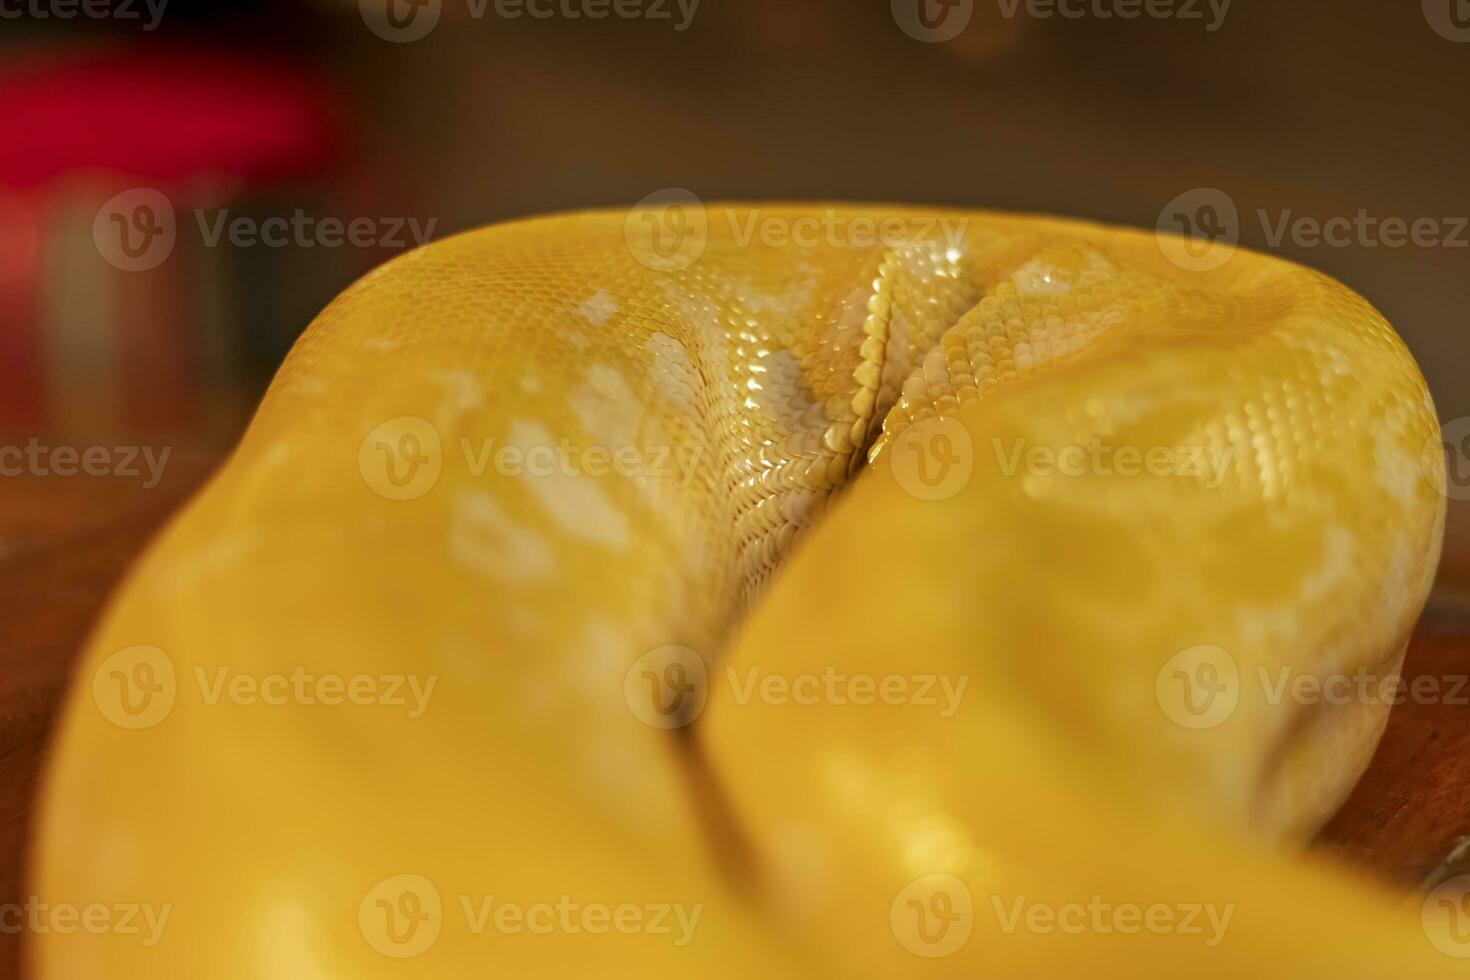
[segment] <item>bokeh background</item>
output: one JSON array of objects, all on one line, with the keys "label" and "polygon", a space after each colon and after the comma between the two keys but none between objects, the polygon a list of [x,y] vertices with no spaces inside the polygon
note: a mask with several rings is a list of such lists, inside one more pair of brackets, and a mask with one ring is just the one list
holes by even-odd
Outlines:
[{"label": "bokeh background", "polygon": [[[1343,247],[1270,237],[1281,218],[1434,219],[1447,240],[1470,212],[1470,130],[1463,101],[1470,88],[1470,5],[1463,0],[1381,3],[1173,0],[1174,17],[1105,17],[1114,0],[1042,0],[922,0],[947,41],[915,40],[899,0],[629,0],[632,18],[600,0],[332,0],[230,4],[175,0],[95,0],[105,17],[79,13],[80,0],[12,0],[0,22],[0,430],[8,437],[172,439],[227,446],[292,340],[333,293],[401,247],[390,219],[415,219],[436,238],[489,221],[557,209],[628,204],[664,187],[684,187],[706,199],[774,197],[926,202],[1056,212],[1151,227],[1168,201],[1195,187],[1220,187],[1238,205],[1241,242],[1286,254],[1338,276],[1372,299],[1401,331],[1426,370],[1444,420],[1468,415],[1470,231],[1458,228],[1458,244],[1388,246],[1360,234]],[[156,270],[126,273],[107,262],[91,239],[97,211],[116,192],[156,187],[178,208],[178,245]],[[370,246],[211,244],[194,211],[207,216],[371,218],[383,234]],[[415,28],[387,41],[388,7]]]},{"label": "bokeh background", "polygon": [[[149,529],[219,461],[293,340],[335,292],[427,231],[437,238],[494,220],[570,208],[626,206],[664,188],[686,188],[702,198],[801,198],[915,202],[1062,213],[1153,228],[1170,202],[1198,187],[1220,188],[1237,208],[1239,241],[1324,269],[1368,296],[1401,332],[1428,376],[1443,422],[1470,417],[1470,118],[1470,1],[1180,0],[1135,0],[1136,19],[1103,15],[1130,7],[1122,0],[698,0],[533,0],[534,11],[519,0],[308,0],[233,4],[170,0],[5,0],[0,5],[0,446],[137,446],[170,449],[167,479],[0,478],[0,592],[38,596],[92,590],[17,634],[12,616],[0,617],[6,657],[0,683],[4,734],[37,740],[63,679],[35,665],[36,651],[62,650],[86,624],[113,568],[77,571],[88,554],[134,548],[141,533],[104,522],[125,511]],[[177,216],[171,247],[141,270],[102,243],[113,213],[131,222],[141,195],[163,195]],[[218,221],[284,219],[368,220],[371,242],[241,243],[210,235]],[[1272,232],[1283,219],[1357,219],[1429,221],[1436,242],[1393,245],[1359,230],[1337,245]],[[1440,602],[1458,603],[1470,571],[1470,519],[1454,499]],[[37,750],[0,756],[0,782],[33,780]],[[68,566],[35,557],[59,538],[76,544]],[[3,811],[0,826],[12,838],[23,833],[23,813]]]},{"label": "bokeh background", "polygon": [[[192,213],[354,219],[432,221],[434,238],[498,219],[566,208],[626,205],[664,187],[684,187],[706,199],[766,197],[905,201],[1056,212],[1151,227],[1174,197],[1202,185],[1224,189],[1239,207],[1241,242],[1319,266],[1369,296],[1401,331],[1425,368],[1445,420],[1470,414],[1466,330],[1470,296],[1470,230],[1459,229],[1460,246],[1271,243],[1269,228],[1283,217],[1436,219],[1447,234],[1470,213],[1470,5],[1463,0],[1343,3],[1338,0],[1172,0],[1174,18],[1099,16],[1129,0],[1062,0],[1079,17],[1045,16],[1046,0],[922,0],[935,18],[969,18],[952,40],[925,43],[908,35],[894,9],[918,0],[694,0],[623,0],[643,16],[618,17],[610,0],[530,0],[543,18],[513,0],[350,0],[237,4],[168,0],[95,1],[110,17],[59,16],[82,0],[8,0],[0,27],[0,277],[4,277],[0,421],[7,433],[195,432],[227,442],[293,339],[334,293],[399,246],[211,245]],[[124,274],[105,261],[91,239],[97,209],[119,190],[159,188],[179,209],[178,245],[158,269]],[[387,41],[368,25],[389,7],[434,25],[417,41]],[[608,17],[568,16],[601,5]]]}]

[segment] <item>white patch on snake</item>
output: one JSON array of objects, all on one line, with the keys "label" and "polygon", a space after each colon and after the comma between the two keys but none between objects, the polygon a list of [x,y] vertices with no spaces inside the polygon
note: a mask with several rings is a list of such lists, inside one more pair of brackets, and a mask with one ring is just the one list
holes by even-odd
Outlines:
[{"label": "white patch on snake", "polygon": [[329,388],[326,383],[315,377],[307,375],[298,375],[285,385],[287,391],[309,397],[318,397],[327,393]]},{"label": "white patch on snake", "polygon": [[551,574],[554,564],[550,546],[532,530],[518,525],[504,511],[494,497],[484,490],[466,490],[455,499],[450,530],[450,554],[459,563],[501,582],[516,583],[543,580]]},{"label": "white patch on snake", "polygon": [[1110,430],[1113,426],[1133,423],[1156,411],[1156,402],[1152,396],[1130,393],[1121,393],[1104,398],[1096,397],[1088,399],[1084,405],[1084,412],[1093,419],[1108,422]]},{"label": "white patch on snake", "polygon": [[1379,602],[1379,621],[1391,628],[1396,625],[1405,612],[1413,593],[1410,572],[1414,564],[1412,552],[1404,535],[1397,535],[1393,541],[1384,575]]},{"label": "white patch on snake", "polygon": [[580,351],[585,349],[590,343],[589,338],[583,333],[579,331],[560,330],[556,332],[556,336],[574,350]]},{"label": "white patch on snake", "polygon": [[701,380],[694,368],[682,343],[675,338],[661,332],[654,332],[644,345],[644,349],[653,355],[654,360],[650,370],[651,377],[663,397],[681,412],[693,412],[697,406]]},{"label": "white patch on snake", "polygon": [[317,920],[307,901],[288,887],[284,887],[276,894],[259,895],[254,908],[241,911],[267,931],[274,941],[255,944],[257,971],[262,976],[290,976],[298,980],[330,980],[335,970],[327,962],[316,934]]},{"label": "white patch on snake", "polygon": [[695,295],[686,288],[669,280],[661,280],[660,285],[667,301],[689,327],[693,339],[694,359],[704,368],[703,375],[713,381],[707,389],[713,419],[722,423],[739,417],[740,411],[735,384],[726,383],[731,376],[731,339],[723,326],[717,309],[709,300]]},{"label": "white patch on snake", "polygon": [[1295,642],[1301,626],[1300,614],[1304,606],[1328,598],[1352,571],[1358,543],[1352,533],[1344,527],[1329,527],[1324,530],[1321,562],[1302,576],[1297,598],[1267,605],[1245,605],[1237,612],[1236,627],[1242,645],[1247,648],[1268,648],[1274,644]]},{"label": "white patch on snake", "polygon": [[610,317],[620,311],[619,305],[605,290],[599,290],[590,297],[582,302],[577,308],[578,312],[593,326],[602,327]]},{"label": "white patch on snake", "polygon": [[587,785],[593,788],[609,816],[617,820],[647,822],[647,801],[667,799],[670,787],[658,768],[645,765],[646,745],[641,732],[625,723],[629,717],[624,685],[625,675],[637,656],[656,643],[635,641],[644,632],[606,615],[594,614],[582,625],[560,659],[554,683],[564,699],[569,691],[574,699],[571,710],[617,722],[610,725],[599,723],[600,738],[575,738],[572,744]]},{"label": "white patch on snake", "polygon": [[1400,448],[1388,433],[1379,433],[1374,438],[1376,476],[1380,486],[1400,504],[1407,507],[1412,505],[1418,483],[1420,471],[1418,463]]},{"label": "white patch on snake", "polygon": [[1357,547],[1356,539],[1350,531],[1343,527],[1331,526],[1324,531],[1322,561],[1318,569],[1303,577],[1300,592],[1303,602],[1312,602],[1326,597],[1329,593],[1351,570]]},{"label": "white patch on snake", "polygon": [[1295,638],[1299,626],[1296,612],[1288,603],[1269,606],[1243,606],[1238,612],[1236,618],[1236,631],[1243,647],[1251,649],[1268,647],[1276,642],[1289,642]]},{"label": "white patch on snake", "polygon": [[579,641],[563,663],[562,675],[568,687],[580,693],[588,700],[610,713],[620,713],[626,709],[623,691],[623,677],[635,655],[628,635],[612,621],[603,616],[593,614],[584,624]]},{"label": "white patch on snake", "polygon": [[869,303],[873,292],[871,284],[863,284],[850,289],[839,302],[820,338],[820,343],[824,346],[845,350],[858,347],[866,338],[862,331],[869,315]]},{"label": "white patch on snake", "polygon": [[820,421],[820,411],[814,412],[814,400],[806,385],[801,366],[791,354],[784,350],[774,350],[756,358],[751,365],[752,377],[747,385],[752,397],[762,412],[785,430],[792,432],[807,428]]},{"label": "white patch on snake", "polygon": [[453,430],[461,416],[478,410],[485,404],[485,393],[482,383],[476,375],[466,370],[441,370],[432,376],[445,389],[445,397],[438,407],[433,422],[441,432]]},{"label": "white patch on snake", "polygon": [[1033,260],[1024,264],[1013,273],[1012,280],[1020,296],[1054,296],[1071,292],[1071,284],[1061,273],[1051,266],[1037,260]]},{"label": "white patch on snake", "polygon": [[1337,375],[1345,377],[1353,375],[1354,371],[1351,359],[1341,349],[1325,344],[1319,351],[1327,361],[1332,371]]},{"label": "white patch on snake", "polygon": [[1031,347],[1030,355],[1038,367],[1061,361],[1093,346],[1099,336],[1126,321],[1122,307],[1112,306],[1104,309],[1069,315],[1064,318],[1048,317],[1043,323],[1032,326],[1025,333]]},{"label": "white patch on snake", "polygon": [[209,576],[226,570],[235,565],[258,546],[258,534],[251,532],[243,532],[218,538],[202,548],[186,553],[160,572],[161,593],[169,594],[193,586]]},{"label": "white patch on snake", "polygon": [[[600,486],[590,478],[566,471],[560,464],[559,446],[544,426],[532,421],[516,420],[511,422],[507,444],[518,449],[527,464],[518,477],[544,510],[563,531],[577,538],[608,548],[626,548],[629,536],[627,517],[610,502]],[[531,461],[555,460],[559,463],[546,471]]]},{"label": "white patch on snake", "polygon": [[636,445],[636,433],[642,417],[642,408],[623,375],[615,369],[604,364],[596,363],[587,368],[586,381],[568,396],[568,403],[586,431],[598,444],[614,452]]},{"label": "white patch on snake", "polygon": [[782,293],[771,293],[755,288],[746,279],[736,283],[736,297],[746,311],[756,315],[773,314],[782,317],[789,317],[797,315],[810,304],[813,288],[812,281],[808,279]]}]

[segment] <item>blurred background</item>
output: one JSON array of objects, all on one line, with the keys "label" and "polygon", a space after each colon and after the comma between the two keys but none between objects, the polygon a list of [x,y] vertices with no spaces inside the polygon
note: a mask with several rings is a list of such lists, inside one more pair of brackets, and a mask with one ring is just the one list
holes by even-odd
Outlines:
[{"label": "blurred background", "polygon": [[[1051,212],[1150,227],[1200,188],[1218,188],[1236,214],[1209,213],[1244,243],[1321,268],[1367,295],[1402,333],[1429,378],[1441,417],[1469,451],[1470,363],[1470,120],[1470,1],[1342,2],[1338,0],[454,0],[330,0],[226,4],[201,0],[0,0],[0,448],[48,450],[0,479],[0,849],[19,855],[38,761],[71,655],[123,565],[230,447],[290,344],[331,296],[371,267],[412,245],[500,219],[562,209],[626,205],[670,187],[703,197],[895,201]],[[1470,466],[1455,484],[1441,601],[1461,610],[1470,561]],[[57,448],[107,450],[108,478],[70,476]],[[16,868],[4,867],[0,893],[18,889]],[[0,974],[11,960],[0,936]],[[128,475],[122,449],[138,450]]]},{"label": "blurred background", "polygon": [[[1469,415],[1470,175],[1470,2],[1345,3],[1323,0],[791,0],[329,0],[232,4],[199,0],[2,0],[0,17],[0,444],[129,442],[172,446],[178,460],[227,448],[294,338],[341,287],[404,247],[499,219],[561,209],[624,205],[671,186],[710,198],[808,198],[914,202],[1055,212],[1149,227],[1179,195],[1210,186],[1229,195],[1241,243],[1287,255],[1343,279],[1382,309],[1420,359],[1444,422]],[[84,509],[119,481],[52,487]],[[1470,554],[1470,520],[1452,517],[1451,567]],[[173,207],[172,235],[148,236],[157,195]],[[1313,238],[1311,222],[1354,222],[1333,240]],[[0,522],[13,548],[37,513]],[[1425,231],[1404,242],[1387,221]]]}]

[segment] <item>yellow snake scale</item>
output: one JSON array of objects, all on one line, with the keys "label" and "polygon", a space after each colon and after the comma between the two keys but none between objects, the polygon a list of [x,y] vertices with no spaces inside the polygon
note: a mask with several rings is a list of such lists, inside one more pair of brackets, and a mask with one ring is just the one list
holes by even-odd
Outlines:
[{"label": "yellow snake scale", "polygon": [[1435,413],[1416,365],[1384,319],[1358,295],[1316,272],[1244,250],[1209,263],[1184,240],[1045,217],[836,205],[737,206],[538,217],[463,234],[396,258],[351,287],[323,312],[290,354],[236,453],[132,571],[82,659],[47,773],[32,878],[40,902],[167,910],[160,935],[119,928],[46,929],[31,939],[30,962],[44,980],[159,978],[620,977],[1446,977],[1462,966],[1427,942],[1417,911],[1325,859],[1292,853],[1342,799],[1373,751],[1387,704],[1281,697],[1277,678],[1394,672],[1437,563],[1444,507],[1422,448],[1436,440]]}]

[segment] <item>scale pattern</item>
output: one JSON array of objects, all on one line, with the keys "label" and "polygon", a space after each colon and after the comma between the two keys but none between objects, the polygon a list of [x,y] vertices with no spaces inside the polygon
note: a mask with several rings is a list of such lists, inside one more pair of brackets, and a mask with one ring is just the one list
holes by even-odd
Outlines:
[{"label": "scale pattern", "polygon": [[[91,645],[53,758],[36,869],[42,894],[153,897],[176,906],[172,940],[146,950],[117,936],[43,937],[36,945],[41,977],[143,977],[183,968],[208,977],[480,976],[487,961],[515,976],[733,976],[906,975],[929,961],[859,942],[908,878],[938,868],[976,883],[986,846],[1026,867],[1048,846],[994,815],[1078,802],[1068,772],[1107,771],[1107,794],[1144,814],[1117,826],[1149,829],[1164,811],[1273,841],[1308,834],[1340,800],[1372,752],[1387,706],[1323,711],[1241,695],[1231,722],[1204,733],[1172,722],[1154,678],[1171,654],[1199,644],[1227,649],[1239,671],[1392,669],[1428,590],[1443,522],[1434,413],[1416,366],[1388,325],[1362,298],[1313,272],[1243,250],[1209,273],[1174,265],[1153,235],[1053,219],[970,212],[775,205],[707,208],[688,262],[647,249],[667,213],[585,213],[513,223],[455,237],[388,262],[333,301],[296,346],[232,460],[136,568]],[[704,923],[687,949],[652,936],[487,944],[457,919],[459,898],[480,895],[699,903]],[[744,669],[817,673],[832,665],[879,675],[925,663],[985,687],[948,727],[899,707],[794,709],[741,701],[728,681]],[[294,676],[434,678],[434,696],[419,716],[384,706],[210,696],[207,678]],[[373,890],[409,872],[444,904],[433,947],[401,960],[374,931]],[[103,679],[147,678],[169,703],[145,725],[120,716]],[[1246,969],[1281,940],[1268,921],[1245,935],[1221,969]],[[818,219],[837,239],[798,245],[744,232]],[[1261,869],[1260,893],[1335,889]],[[1115,463],[1129,447],[1163,462],[1134,473]],[[1133,973],[1164,976],[1181,967],[1175,951]],[[1093,453],[1076,473],[1054,465],[1071,450]],[[683,684],[669,709],[660,678]],[[969,475],[947,487],[939,463]],[[983,958],[948,963],[972,977]],[[1355,897],[1349,916],[1381,913]]]}]

